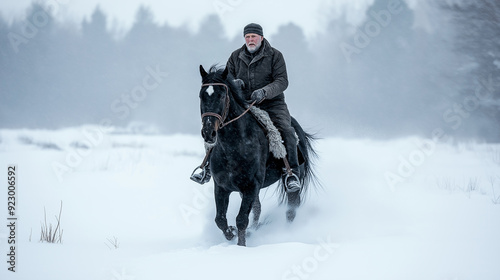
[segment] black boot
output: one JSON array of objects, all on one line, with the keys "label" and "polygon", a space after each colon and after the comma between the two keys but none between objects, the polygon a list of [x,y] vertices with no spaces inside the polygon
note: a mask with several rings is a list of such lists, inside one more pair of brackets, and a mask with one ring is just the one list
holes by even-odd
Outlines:
[{"label": "black boot", "polygon": [[285,171],[285,178],[284,182],[285,182],[286,191],[291,193],[299,191],[303,188],[300,182],[299,175],[300,174],[298,161],[297,148],[297,141],[295,137],[295,133],[293,130],[293,134],[288,132],[288,135],[284,137],[285,139],[284,143],[287,152],[287,156],[288,162],[292,172],[292,174],[287,173],[288,170]]},{"label": "black boot", "polygon": [[[199,167],[196,168],[193,172],[190,177],[191,180],[200,184],[204,184],[210,181],[211,177],[211,174],[208,162],[207,163],[203,168]],[[202,169],[201,170],[200,172],[195,174],[195,173],[198,169]]]}]

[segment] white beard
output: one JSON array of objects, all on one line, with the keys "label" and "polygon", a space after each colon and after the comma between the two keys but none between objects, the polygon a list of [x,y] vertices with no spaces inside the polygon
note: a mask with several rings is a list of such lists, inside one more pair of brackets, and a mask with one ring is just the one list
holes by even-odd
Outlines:
[{"label": "white beard", "polygon": [[247,45],[246,44],[247,49],[250,53],[254,53],[255,52],[261,47],[262,43],[262,41],[260,42],[255,45],[256,46],[250,47]]}]

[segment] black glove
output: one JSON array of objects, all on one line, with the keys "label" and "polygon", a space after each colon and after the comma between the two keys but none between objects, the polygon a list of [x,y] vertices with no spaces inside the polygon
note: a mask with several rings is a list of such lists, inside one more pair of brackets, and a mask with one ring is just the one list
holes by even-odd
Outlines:
[{"label": "black glove", "polygon": [[261,103],[266,97],[267,95],[264,89],[258,89],[254,91],[253,91],[251,95],[251,102],[257,101],[256,102],[257,104]]}]

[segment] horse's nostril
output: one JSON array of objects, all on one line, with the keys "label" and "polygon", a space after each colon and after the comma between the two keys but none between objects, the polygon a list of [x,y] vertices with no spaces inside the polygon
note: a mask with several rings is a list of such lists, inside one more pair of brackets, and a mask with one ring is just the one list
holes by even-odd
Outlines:
[{"label": "horse's nostril", "polygon": [[212,131],[211,137],[214,138],[216,137],[216,131]]}]

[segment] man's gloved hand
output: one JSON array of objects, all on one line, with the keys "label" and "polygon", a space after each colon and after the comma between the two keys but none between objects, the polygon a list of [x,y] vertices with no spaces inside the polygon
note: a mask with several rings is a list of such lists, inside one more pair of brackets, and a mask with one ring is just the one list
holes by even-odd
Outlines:
[{"label": "man's gloved hand", "polygon": [[253,91],[251,95],[251,102],[257,101],[256,102],[256,104],[258,104],[262,102],[266,97],[267,95],[264,89],[258,89],[254,91]]}]

